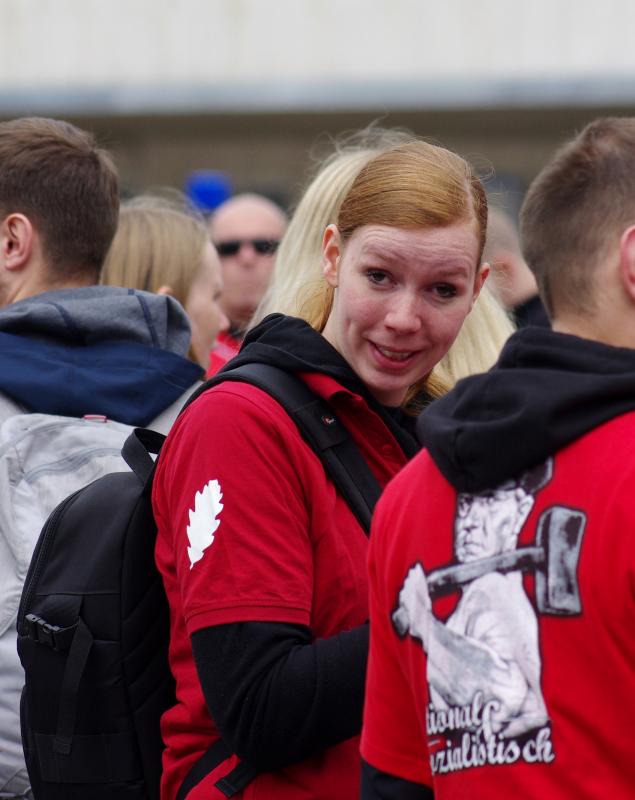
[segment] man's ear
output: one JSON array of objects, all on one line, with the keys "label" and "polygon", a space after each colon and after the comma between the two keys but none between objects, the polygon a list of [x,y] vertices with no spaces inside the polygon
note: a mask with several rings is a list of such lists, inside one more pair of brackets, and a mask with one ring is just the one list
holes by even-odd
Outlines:
[{"label": "man's ear", "polygon": [[176,296],[172,287],[168,285],[162,285],[156,292],[156,294],[161,295],[173,297]]},{"label": "man's ear", "polygon": [[322,251],[323,255],[323,275],[328,284],[334,288],[338,286],[338,268],[342,253],[342,249],[341,236],[337,227],[335,224],[331,224],[326,227],[323,239]]},{"label": "man's ear", "polygon": [[635,224],[626,229],[623,233],[620,240],[620,276],[622,285],[631,302],[635,303]]},{"label": "man's ear", "polygon": [[9,270],[18,270],[22,268],[28,263],[33,251],[35,234],[32,223],[25,215],[18,213],[11,213],[0,224],[0,257],[5,268]]}]

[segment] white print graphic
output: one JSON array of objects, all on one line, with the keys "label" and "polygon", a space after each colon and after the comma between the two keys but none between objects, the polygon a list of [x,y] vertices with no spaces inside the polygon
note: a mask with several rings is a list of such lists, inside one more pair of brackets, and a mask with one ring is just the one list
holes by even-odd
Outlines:
[{"label": "white print graphic", "polygon": [[[537,527],[536,546],[517,548],[518,536],[534,504],[536,492],[552,479],[553,465],[552,460],[524,474],[518,481],[508,482],[491,492],[458,495],[454,529],[455,563],[426,575],[419,562],[410,569],[400,590],[392,623],[400,636],[410,635],[420,641],[426,654],[430,702],[426,717],[432,773],[444,773],[483,765],[510,764],[517,761],[550,763],[554,758],[549,717],[541,689],[541,665],[537,614],[523,586],[522,571],[533,571],[536,576],[536,605],[541,613],[568,615],[581,613],[577,584],[577,565],[585,519],[581,512],[554,505],[541,514]],[[461,590],[461,599],[444,624],[432,612],[432,598],[448,592]]]},{"label": "white print graphic", "polygon": [[219,482],[215,479],[209,481],[202,490],[195,493],[194,508],[189,510],[189,524],[187,528],[187,534],[190,545],[187,550],[190,561],[190,570],[203,556],[205,551],[210,547],[214,540],[214,535],[220,524],[218,517],[223,509],[221,488]]},{"label": "white print graphic", "polygon": [[[463,707],[457,706],[439,709],[431,703],[427,710],[427,729],[429,737],[430,763],[433,774],[444,774],[478,766],[512,764],[520,760],[530,763],[550,763],[555,759],[551,739],[550,727],[546,726],[520,737],[506,737],[501,733],[495,734],[494,729],[496,724],[494,719],[498,711],[496,701],[485,702],[484,693],[480,691],[475,694],[471,704]],[[440,732],[440,736],[433,735]]]}]

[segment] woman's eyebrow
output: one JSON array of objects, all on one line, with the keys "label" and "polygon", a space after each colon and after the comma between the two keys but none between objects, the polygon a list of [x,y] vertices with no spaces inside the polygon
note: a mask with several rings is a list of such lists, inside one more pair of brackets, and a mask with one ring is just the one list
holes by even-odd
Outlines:
[{"label": "woman's eyebrow", "polygon": [[384,245],[378,245],[371,242],[367,242],[362,245],[360,254],[364,256],[376,256],[386,260],[399,260],[404,254],[397,248]]},{"label": "woman's eyebrow", "polygon": [[447,269],[452,272],[459,273],[469,272],[472,265],[472,256],[465,252],[431,246],[419,245],[412,247],[402,247],[370,242],[364,242],[359,254],[366,257],[371,256],[378,257],[385,261],[399,262],[405,257],[416,257],[417,251],[434,259],[434,268]]}]

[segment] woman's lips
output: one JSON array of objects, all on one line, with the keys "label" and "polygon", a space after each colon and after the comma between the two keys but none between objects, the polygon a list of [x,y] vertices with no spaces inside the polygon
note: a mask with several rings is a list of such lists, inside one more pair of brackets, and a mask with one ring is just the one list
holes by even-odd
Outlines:
[{"label": "woman's lips", "polygon": [[410,351],[394,349],[379,345],[373,342],[370,342],[374,355],[381,365],[387,365],[391,367],[402,367],[408,365],[417,355],[417,351]]}]

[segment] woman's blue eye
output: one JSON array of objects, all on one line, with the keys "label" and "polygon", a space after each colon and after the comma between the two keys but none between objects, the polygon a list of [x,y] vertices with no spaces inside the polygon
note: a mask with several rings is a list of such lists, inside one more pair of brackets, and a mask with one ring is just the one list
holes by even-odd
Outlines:
[{"label": "woman's blue eye", "polygon": [[456,296],[457,292],[456,287],[450,284],[436,284],[435,290],[438,295],[443,298],[450,298]]},{"label": "woman's blue eye", "polygon": [[387,278],[386,273],[380,270],[368,270],[366,274],[369,279],[372,283],[379,284],[385,283]]}]

